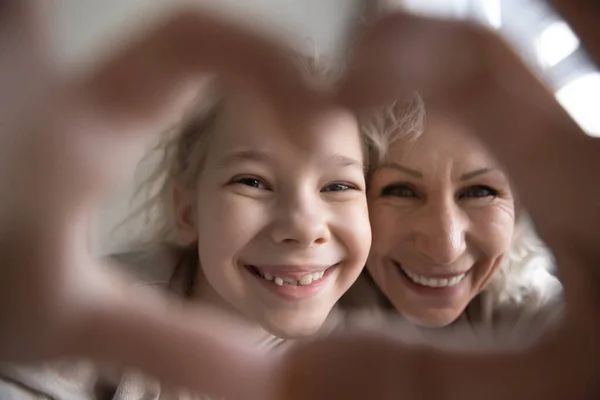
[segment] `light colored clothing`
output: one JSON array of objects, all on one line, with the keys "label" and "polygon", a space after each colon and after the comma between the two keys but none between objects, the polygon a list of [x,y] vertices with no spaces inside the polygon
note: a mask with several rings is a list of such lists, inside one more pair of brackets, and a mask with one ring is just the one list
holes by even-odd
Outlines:
[{"label": "light colored clothing", "polygon": [[[542,275],[520,292],[518,301],[504,299],[497,303],[486,291],[476,298],[453,326],[444,329],[424,330],[407,323],[392,309],[367,275],[363,274],[354,286],[341,301],[339,307],[331,312],[330,317],[322,330],[323,335],[337,330],[376,329],[387,328],[388,333],[410,343],[426,343],[453,345],[451,338],[456,337],[455,345],[473,348],[474,343],[498,343],[497,337],[510,337],[509,328],[520,337],[526,336],[532,340],[541,330],[537,327],[544,327],[557,320],[560,313],[559,303],[554,301],[560,296],[560,286],[550,274]],[[140,373],[129,371],[124,373],[106,368],[96,366],[89,361],[66,361],[34,368],[25,366],[18,367],[13,365],[0,366],[0,400],[206,400],[205,396],[166,387],[159,382]],[[127,266],[128,271],[139,279],[140,285],[159,287],[179,294],[183,300],[189,288],[189,269],[181,262],[181,257],[171,250],[163,249],[159,251],[134,253],[116,256],[116,260]],[[294,343],[274,337],[261,344],[273,349],[282,349]],[[458,334],[452,336],[452,329]]]},{"label": "light colored clothing", "polygon": [[[126,371],[122,373],[116,369],[104,366],[98,366],[86,360],[66,360],[39,366],[0,365],[0,400],[111,400],[208,400],[206,396],[183,390],[177,390],[163,385],[157,380],[135,371]],[[155,251],[146,251],[113,256],[131,275],[137,278],[140,286],[163,289],[179,295],[183,302],[189,291],[190,271],[179,253],[168,248],[162,248]],[[269,348],[278,348],[285,343],[282,339],[273,336],[257,344]]]}]

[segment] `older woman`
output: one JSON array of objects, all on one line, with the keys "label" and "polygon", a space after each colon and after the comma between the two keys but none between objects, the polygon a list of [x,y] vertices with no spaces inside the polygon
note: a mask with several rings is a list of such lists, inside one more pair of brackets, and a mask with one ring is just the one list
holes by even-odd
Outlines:
[{"label": "older woman", "polygon": [[368,197],[373,236],[371,253],[363,276],[341,302],[348,307],[373,307],[395,310],[413,324],[423,327],[444,327],[461,320],[479,328],[497,329],[499,323],[513,326],[523,315],[541,312],[549,302],[558,298],[561,291],[559,282],[550,272],[551,258],[534,233],[507,176],[489,152],[462,126],[450,117],[433,111],[428,112],[425,124],[425,106],[417,94],[408,99],[388,107],[380,114],[365,121],[362,127],[370,146],[372,164],[369,178]]}]

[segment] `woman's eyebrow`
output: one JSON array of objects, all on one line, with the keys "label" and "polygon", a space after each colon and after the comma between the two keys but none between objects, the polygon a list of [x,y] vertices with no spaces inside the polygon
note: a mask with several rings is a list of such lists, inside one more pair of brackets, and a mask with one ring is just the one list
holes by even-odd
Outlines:
[{"label": "woman's eyebrow", "polygon": [[473,178],[496,170],[496,168],[491,167],[487,167],[485,168],[481,168],[461,175],[460,180],[463,181],[469,180]]},{"label": "woman's eyebrow", "polygon": [[390,163],[385,163],[379,166],[378,170],[383,169],[393,169],[404,173],[418,179],[422,179],[423,178],[423,174],[419,171],[405,166],[401,164],[393,162],[388,162]]}]

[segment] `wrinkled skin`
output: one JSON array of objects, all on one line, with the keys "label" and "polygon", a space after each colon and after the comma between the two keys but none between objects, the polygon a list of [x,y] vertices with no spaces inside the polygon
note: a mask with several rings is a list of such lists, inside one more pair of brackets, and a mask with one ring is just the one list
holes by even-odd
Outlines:
[{"label": "wrinkled skin", "polygon": [[[344,399],[385,398],[428,399],[593,398],[600,372],[598,274],[597,240],[600,234],[595,175],[600,168],[598,141],[585,136],[548,91],[498,37],[482,29],[460,23],[395,14],[364,30],[338,98],[341,103],[358,110],[396,98],[415,88],[423,93],[426,103],[456,117],[473,129],[507,168],[540,233],[556,255],[565,289],[568,311],[565,326],[537,346],[523,353],[474,355],[452,354],[402,346],[399,342],[373,334],[326,338],[274,359],[255,352],[242,340],[243,332],[207,310],[172,309],[168,299],[129,291],[127,281],[90,256],[86,239],[90,210],[117,178],[121,169],[130,168],[147,137],[146,132],[177,104],[181,88],[207,69],[221,71],[226,77],[262,91],[291,129],[298,129],[303,115],[326,100],[307,90],[277,44],[193,12],[180,13],[110,59],[84,79],[75,81],[54,73],[40,45],[35,1],[10,1],[3,4],[1,40],[1,95],[0,236],[0,360],[38,360],[59,355],[78,354],[135,366],[171,382],[229,398]],[[555,0],[580,35],[593,59],[600,61],[599,33],[588,17],[598,6]]]}]

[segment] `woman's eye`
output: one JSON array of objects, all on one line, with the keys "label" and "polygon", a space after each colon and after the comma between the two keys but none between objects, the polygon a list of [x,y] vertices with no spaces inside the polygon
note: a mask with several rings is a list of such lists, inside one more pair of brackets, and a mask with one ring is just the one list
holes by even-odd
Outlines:
[{"label": "woman's eye", "polygon": [[235,184],[236,183],[255,188],[260,189],[267,190],[268,188],[266,184],[260,179],[251,177],[244,177],[233,180]]},{"label": "woman's eye", "polygon": [[498,191],[494,189],[487,186],[481,185],[476,185],[465,189],[459,193],[459,199],[466,198],[477,198],[498,197]]},{"label": "woman's eye", "polygon": [[398,185],[391,185],[384,187],[381,191],[381,195],[387,197],[397,197],[408,198],[417,197],[417,195],[413,188],[407,185],[402,184]]},{"label": "woman's eye", "polygon": [[321,191],[324,192],[335,192],[351,190],[356,190],[356,188],[354,185],[347,183],[336,182],[328,185],[324,187]]}]

